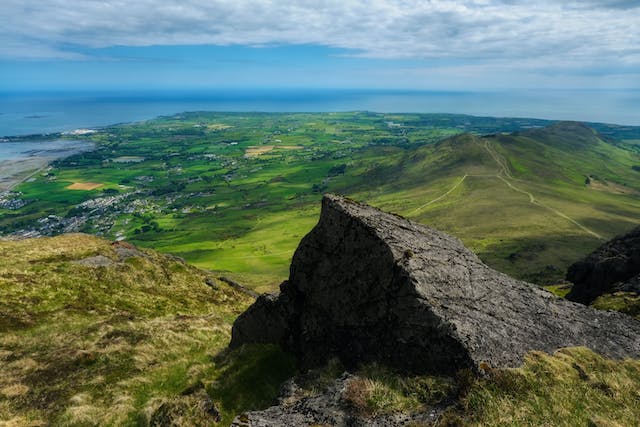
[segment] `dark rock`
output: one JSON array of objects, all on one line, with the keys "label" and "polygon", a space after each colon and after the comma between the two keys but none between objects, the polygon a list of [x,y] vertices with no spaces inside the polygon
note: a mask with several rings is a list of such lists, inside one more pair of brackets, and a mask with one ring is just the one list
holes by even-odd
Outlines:
[{"label": "dark rock", "polygon": [[259,294],[247,287],[229,278],[224,276],[221,276],[217,279],[227,284],[233,288],[237,290],[253,297],[256,298],[260,295]]},{"label": "dark rock", "polygon": [[640,275],[640,226],[627,234],[615,238],[601,246],[585,258],[569,267],[567,275],[567,279],[575,285],[567,296],[570,300],[586,304],[590,303],[602,294],[615,291],[617,287],[623,287],[625,282],[631,280],[636,276]]},{"label": "dark rock", "polygon": [[345,400],[345,392],[350,382],[359,378],[346,372],[321,392],[310,396],[299,392],[299,388],[293,379],[288,381],[282,389],[277,405],[264,410],[247,412],[236,417],[232,424],[233,427],[296,427],[300,426],[371,427],[391,427],[411,425],[424,425],[431,424],[437,420],[443,409],[442,407],[430,408],[414,413],[398,413],[375,416],[367,416],[357,413]]},{"label": "dark rock", "polygon": [[620,282],[614,286],[614,291],[616,292],[620,291],[625,292],[630,292],[640,294],[640,274],[624,282]]},{"label": "dark rock", "polygon": [[213,290],[217,290],[219,289],[214,279],[210,278],[206,278],[205,280],[205,284],[211,288]]},{"label": "dark rock", "polygon": [[553,351],[562,347],[584,345],[608,357],[619,358],[640,356],[640,322],[619,313],[599,311],[558,298],[534,285],[513,279],[486,266],[457,239],[427,227],[344,198],[328,195],[323,200],[319,223],[301,242],[293,258],[289,281],[282,283],[280,296],[261,296],[233,325],[231,348],[247,343],[276,343],[296,355],[303,365],[316,365],[336,356],[349,368],[361,363],[375,361],[408,371],[430,373],[451,373],[465,367],[477,371],[484,367],[513,367],[521,364],[524,355],[531,350]]}]

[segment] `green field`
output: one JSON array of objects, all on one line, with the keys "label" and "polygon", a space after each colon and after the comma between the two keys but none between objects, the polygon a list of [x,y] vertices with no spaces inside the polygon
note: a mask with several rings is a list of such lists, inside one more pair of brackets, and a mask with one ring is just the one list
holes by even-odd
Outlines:
[{"label": "green field", "polygon": [[[287,276],[289,261],[299,241],[316,222],[322,192],[338,192],[457,235],[487,263],[512,275],[543,284],[562,280],[566,266],[595,248],[600,242],[635,226],[640,212],[640,157],[632,148],[640,132],[637,128],[596,125],[601,135],[581,125],[563,123],[541,130],[552,122],[529,119],[503,119],[450,115],[352,113],[277,114],[187,113],[139,123],[104,128],[90,137],[99,145],[96,150],[55,162],[53,169],[16,188],[29,203],[19,210],[0,210],[0,233],[34,230],[49,234],[78,230],[114,239],[122,237],[139,245],[175,254],[202,268],[224,272],[261,291],[271,290]],[[67,187],[74,184],[103,184],[92,190],[75,190]]]}]

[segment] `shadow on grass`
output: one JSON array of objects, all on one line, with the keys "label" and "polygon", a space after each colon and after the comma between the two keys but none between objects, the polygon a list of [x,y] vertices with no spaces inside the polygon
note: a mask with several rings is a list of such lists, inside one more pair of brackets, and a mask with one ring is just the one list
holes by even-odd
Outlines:
[{"label": "shadow on grass", "polygon": [[293,357],[274,345],[247,345],[235,350],[226,350],[213,357],[219,374],[215,380],[208,388],[208,392],[212,399],[219,404],[222,416],[222,421],[225,426],[232,420],[234,416],[248,410],[263,409],[272,405],[277,397],[282,383],[296,374],[296,365]]}]

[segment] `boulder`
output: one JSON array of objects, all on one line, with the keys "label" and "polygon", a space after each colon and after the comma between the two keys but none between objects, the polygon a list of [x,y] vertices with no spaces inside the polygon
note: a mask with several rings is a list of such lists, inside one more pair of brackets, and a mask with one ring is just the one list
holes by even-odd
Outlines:
[{"label": "boulder", "polygon": [[640,226],[625,235],[617,237],[605,243],[584,259],[570,266],[567,275],[567,280],[574,284],[567,298],[571,300],[585,304],[589,304],[599,296],[605,293],[613,292],[627,288],[635,289],[638,280],[636,276],[640,275]]},{"label": "boulder", "polygon": [[247,343],[276,343],[295,355],[304,366],[318,365],[336,356],[349,368],[361,363],[378,362],[409,372],[447,374],[465,368],[478,372],[491,367],[514,367],[521,364],[526,353],[532,350],[552,351],[567,346],[586,346],[610,358],[640,357],[640,322],[620,313],[600,311],[559,298],[537,286],[514,279],[488,267],[456,238],[428,227],[339,196],[325,195],[319,222],[302,240],[293,257],[289,280],[282,284],[279,295],[262,296],[236,320],[232,332],[231,348]]}]

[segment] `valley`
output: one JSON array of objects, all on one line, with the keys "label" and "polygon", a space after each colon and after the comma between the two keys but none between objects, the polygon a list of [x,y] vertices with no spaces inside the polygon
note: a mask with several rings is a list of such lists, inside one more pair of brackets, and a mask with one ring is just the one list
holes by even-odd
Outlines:
[{"label": "valley", "polygon": [[108,127],[87,135],[64,135],[93,141],[97,149],[62,159],[2,196],[7,202],[0,205],[0,231],[6,235],[30,237],[80,231],[113,239],[125,239],[138,245],[174,254],[202,268],[222,272],[259,291],[274,289],[287,274],[287,267],[298,240],[310,230],[318,213],[317,203],[324,191],[344,194],[458,236],[490,266],[527,280],[547,285],[562,280],[567,265],[596,247],[601,241],[634,227],[640,214],[640,173],[634,167],[640,164],[640,157],[630,145],[640,133],[638,128],[593,124],[591,128],[577,123],[554,123],[542,120],[488,118],[454,115],[354,113],[265,114],[253,113],[185,113],[144,122]]}]

